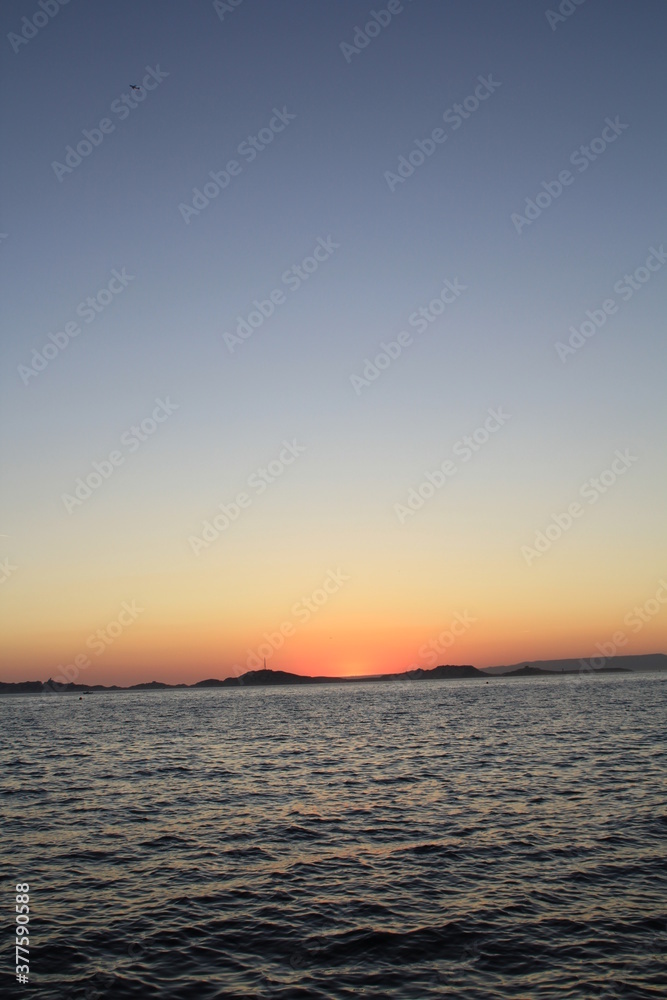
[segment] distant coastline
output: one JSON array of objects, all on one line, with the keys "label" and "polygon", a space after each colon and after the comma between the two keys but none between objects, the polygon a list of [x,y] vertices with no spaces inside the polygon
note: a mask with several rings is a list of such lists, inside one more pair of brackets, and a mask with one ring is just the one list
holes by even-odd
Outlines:
[{"label": "distant coastline", "polygon": [[488,681],[496,677],[542,677],[579,673],[586,664],[585,676],[603,673],[624,673],[667,670],[667,654],[656,653],[633,656],[628,655],[612,657],[599,667],[593,667],[596,658],[569,659],[525,662],[520,664],[483,668],[479,669],[471,665],[443,665],[428,669],[419,668],[398,673],[343,677],[301,675],[278,670],[265,669],[246,672],[242,675],[218,679],[211,678],[190,684],[182,683],[175,684],[153,681],[127,686],[93,684],[59,683],[51,679],[44,681],[0,682],[0,694],[30,694],[167,690],[298,685],[420,681],[474,678]]}]

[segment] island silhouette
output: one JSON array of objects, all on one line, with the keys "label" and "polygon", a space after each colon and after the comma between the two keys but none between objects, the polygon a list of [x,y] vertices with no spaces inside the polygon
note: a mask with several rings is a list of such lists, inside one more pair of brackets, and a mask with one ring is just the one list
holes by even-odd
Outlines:
[{"label": "island silhouette", "polygon": [[272,686],[393,682],[465,679],[472,678],[487,680],[497,677],[534,677],[581,673],[592,674],[666,670],[667,666],[667,653],[615,656],[609,661],[602,659],[602,666],[595,666],[596,658],[584,658],[526,662],[522,665],[498,666],[479,669],[471,665],[441,665],[430,669],[418,668],[396,673],[356,676],[317,676],[303,675],[267,668],[252,670],[238,676],[230,676],[223,679],[210,678],[190,684],[182,683],[172,684],[156,681],[144,682],[128,686],[77,683],[71,682],[64,684],[50,678],[46,681],[0,682],[0,694],[88,692],[105,691],[142,691],[197,688],[231,688],[249,686]]}]

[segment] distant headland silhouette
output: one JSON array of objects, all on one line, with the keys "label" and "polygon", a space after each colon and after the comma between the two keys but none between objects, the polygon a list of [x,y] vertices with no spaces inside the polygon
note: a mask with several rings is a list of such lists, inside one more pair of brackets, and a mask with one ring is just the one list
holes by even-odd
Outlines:
[{"label": "distant headland silhouette", "polygon": [[249,671],[241,675],[218,679],[207,679],[190,684],[183,683],[171,684],[155,681],[145,682],[127,686],[75,683],[60,683],[50,678],[46,681],[0,682],[0,694],[89,692],[100,691],[142,691],[197,688],[330,684],[336,684],[446,680],[473,678],[490,680],[495,677],[534,677],[581,673],[589,674],[667,670],[667,655],[662,653],[617,656],[603,661],[601,666],[594,666],[601,660],[594,658],[566,659],[528,662],[521,665],[498,666],[479,669],[471,665],[443,665],[428,669],[418,668],[396,673],[346,677],[301,675],[279,670],[265,669]]}]

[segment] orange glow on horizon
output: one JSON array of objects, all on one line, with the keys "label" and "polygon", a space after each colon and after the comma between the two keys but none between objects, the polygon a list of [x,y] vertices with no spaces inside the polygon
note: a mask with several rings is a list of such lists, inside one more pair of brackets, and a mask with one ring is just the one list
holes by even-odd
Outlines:
[{"label": "orange glow on horizon", "polygon": [[[305,586],[301,575],[255,590],[247,580],[239,591],[210,580],[210,589],[184,589],[177,576],[136,578],[83,587],[76,581],[63,581],[54,605],[49,584],[21,593],[21,581],[7,596],[4,613],[5,646],[0,664],[0,680],[11,681],[54,677],[85,656],[89,663],[79,671],[78,682],[124,685],[154,680],[180,684],[238,675],[262,666],[305,675],[364,676],[446,664],[467,664],[482,667],[548,659],[600,656],[599,648],[621,630],[627,640],[617,653],[652,653],[667,649],[667,587],[660,584],[661,576],[629,575],[621,581],[609,574],[595,590],[587,573],[572,577],[567,566],[549,576],[517,567],[514,578],[497,571],[476,584],[463,564],[455,583],[420,577],[418,590],[404,584],[392,595],[374,575],[356,576],[307,614],[301,597],[308,598],[324,574],[314,571]],[[38,609],[39,629],[33,622]]]}]

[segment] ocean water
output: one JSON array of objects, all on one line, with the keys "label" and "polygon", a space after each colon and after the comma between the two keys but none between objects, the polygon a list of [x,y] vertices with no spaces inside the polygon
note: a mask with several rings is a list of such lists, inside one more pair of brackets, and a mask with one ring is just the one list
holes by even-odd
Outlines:
[{"label": "ocean water", "polygon": [[[34,998],[342,998],[541,998],[664,998],[667,994],[667,892],[665,787],[667,675],[637,674],[591,678],[505,679],[265,689],[208,690],[0,698],[2,761],[4,969],[6,994]],[[15,984],[12,921],[14,882],[30,883],[30,985]]]}]

